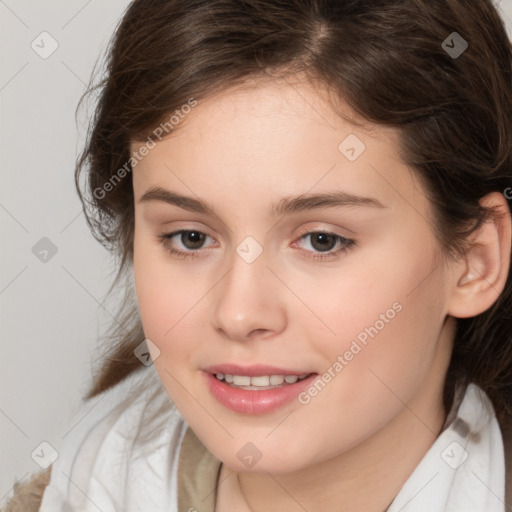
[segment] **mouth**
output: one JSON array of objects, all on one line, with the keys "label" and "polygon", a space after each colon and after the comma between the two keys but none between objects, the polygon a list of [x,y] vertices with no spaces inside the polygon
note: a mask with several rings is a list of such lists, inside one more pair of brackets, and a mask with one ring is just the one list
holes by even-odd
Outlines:
[{"label": "mouth", "polygon": [[288,375],[281,374],[261,375],[255,376],[226,374],[219,372],[214,374],[217,379],[231,387],[239,389],[252,390],[267,390],[279,387],[291,385],[303,380],[313,374],[307,373],[301,375],[287,374]]},{"label": "mouth", "polygon": [[209,391],[218,402],[232,411],[248,414],[260,414],[270,412],[294,401],[302,391],[312,384],[318,375],[317,373],[300,370],[294,370],[265,365],[244,366],[225,364],[202,369]]}]

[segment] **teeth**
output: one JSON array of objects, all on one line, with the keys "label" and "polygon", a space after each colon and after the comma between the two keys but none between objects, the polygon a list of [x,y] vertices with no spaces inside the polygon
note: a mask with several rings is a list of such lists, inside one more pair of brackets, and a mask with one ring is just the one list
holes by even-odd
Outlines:
[{"label": "teeth", "polygon": [[255,377],[251,377],[250,382],[252,386],[266,386],[270,385],[270,377],[268,376],[259,376]]},{"label": "teeth", "polygon": [[285,382],[288,384],[293,384],[300,380],[302,380],[310,374],[304,374],[299,376],[295,375],[277,375],[247,376],[225,374],[218,372],[216,376],[218,380],[223,380],[227,383],[231,383],[236,386],[243,386],[260,387],[262,388],[272,386],[279,386]]},{"label": "teeth", "polygon": [[247,386],[251,385],[251,377],[247,376],[242,376],[234,375],[233,378],[233,383],[238,386]]},{"label": "teeth", "polygon": [[279,385],[283,383],[285,379],[284,376],[280,375],[273,375],[269,377],[270,384],[275,385]]}]

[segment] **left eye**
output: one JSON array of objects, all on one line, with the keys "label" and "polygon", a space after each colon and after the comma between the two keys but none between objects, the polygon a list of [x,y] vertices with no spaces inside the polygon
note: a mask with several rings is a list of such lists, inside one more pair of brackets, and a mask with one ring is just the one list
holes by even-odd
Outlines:
[{"label": "left eye", "polygon": [[320,232],[312,232],[304,235],[299,239],[304,240],[309,238],[310,246],[317,250],[321,252],[328,252],[334,248],[341,237],[332,233]]},{"label": "left eye", "polygon": [[[333,233],[322,231],[315,231],[304,234],[300,238],[300,240],[309,239],[310,246],[316,251],[320,252],[315,252],[310,256],[316,259],[321,259],[332,258],[356,246],[356,242],[355,241]],[[337,250],[333,248],[337,246]]]},{"label": "left eye", "polygon": [[[205,233],[197,230],[181,230],[170,233],[158,234],[158,238],[165,248],[172,254],[180,258],[189,257],[198,257],[201,253],[201,249],[206,239],[211,237]],[[330,232],[318,231],[314,231],[302,235],[298,240],[310,239],[310,244],[314,251],[305,250],[309,253],[313,252],[312,258],[321,259],[335,256],[336,254],[341,253],[356,245],[355,241]],[[179,240],[183,248],[175,248],[173,245],[173,239]],[[334,249],[337,245],[338,249]]]}]

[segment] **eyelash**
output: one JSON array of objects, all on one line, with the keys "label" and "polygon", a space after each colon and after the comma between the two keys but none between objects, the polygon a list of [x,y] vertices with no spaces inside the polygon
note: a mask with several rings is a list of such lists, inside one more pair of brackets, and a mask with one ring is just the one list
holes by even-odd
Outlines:
[{"label": "eyelash", "polygon": [[[342,254],[357,246],[355,240],[344,237],[331,232],[319,230],[320,231],[310,231],[300,236],[299,241],[313,234],[323,234],[335,237],[336,241],[341,243],[343,245],[336,250],[332,250],[328,252],[320,253],[312,253],[311,259],[320,260],[332,259],[337,256]],[[210,236],[203,232],[198,230],[188,230],[184,229],[168,233],[164,233],[157,235],[159,241],[171,255],[180,258],[193,258],[197,257],[201,254],[202,250],[194,250],[184,251],[178,250],[172,247],[168,247],[168,242],[175,236],[184,233],[198,233],[201,235]],[[305,251],[309,253],[311,251]]]}]

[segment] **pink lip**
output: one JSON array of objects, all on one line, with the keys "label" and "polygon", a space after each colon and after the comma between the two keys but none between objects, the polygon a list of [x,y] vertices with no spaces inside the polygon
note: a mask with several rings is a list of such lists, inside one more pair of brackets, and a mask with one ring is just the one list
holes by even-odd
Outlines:
[{"label": "pink lip", "polygon": [[221,364],[219,365],[214,365],[203,369],[204,371],[215,374],[220,373],[235,375],[253,376],[270,375],[296,375],[298,376],[311,373],[310,371],[306,370],[301,371],[299,370],[289,369],[268,365],[256,365],[244,366],[233,364]]},{"label": "pink lip", "polygon": [[[289,384],[266,390],[245,390],[232,387],[216,378],[215,373],[232,373],[238,375],[248,375],[252,376],[263,375],[299,375],[299,372],[268,367],[264,370],[261,366],[243,368],[232,365],[215,366],[216,372],[204,371],[207,385],[212,395],[224,406],[236,412],[248,414],[261,414],[269,412],[281,407],[297,398],[299,394],[312,384],[319,374],[313,373],[304,379],[293,384]],[[217,370],[222,367],[225,371]]]}]

